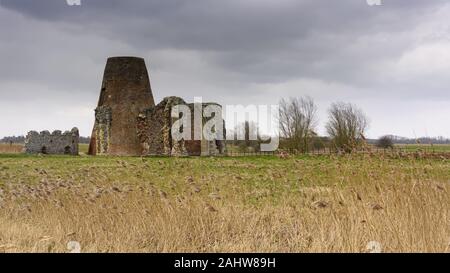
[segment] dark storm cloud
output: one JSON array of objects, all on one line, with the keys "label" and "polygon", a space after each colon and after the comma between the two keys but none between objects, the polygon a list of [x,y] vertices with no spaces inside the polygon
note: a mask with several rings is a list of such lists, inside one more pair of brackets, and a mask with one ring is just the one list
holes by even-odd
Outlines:
[{"label": "dark storm cloud", "polygon": [[326,103],[337,98],[359,100],[449,100],[447,89],[450,81],[445,72],[449,39],[445,13],[450,10],[445,0],[384,0],[381,7],[369,7],[365,0],[196,0],[133,0],[129,1],[111,0],[81,0],[82,6],[69,7],[65,0],[0,0],[0,90],[4,102],[25,101],[30,99],[57,100],[59,105],[82,105],[88,108],[95,105],[105,59],[112,55],[138,55],[146,58],[151,72],[152,84],[157,98],[167,95],[200,96],[231,103],[238,95],[241,102],[274,102],[281,96],[309,94]]},{"label": "dark storm cloud", "polygon": [[446,1],[386,0],[382,8],[368,6],[364,0],[332,1],[324,0],[282,1],[243,1],[239,0],[223,1],[212,0],[182,1],[165,0],[155,1],[138,0],[126,1],[83,0],[81,7],[68,7],[65,0],[2,0],[2,6],[41,20],[57,23],[72,24],[73,28],[127,44],[137,51],[167,48],[185,50],[209,51],[215,53],[207,56],[210,64],[221,66],[242,76],[242,81],[257,82],[281,82],[288,79],[302,77],[317,77],[330,80],[347,82],[353,78],[353,84],[372,84],[372,80],[367,78],[366,64],[400,55],[409,41],[405,40],[398,43],[386,44],[380,49],[378,44],[374,43],[372,47],[353,47],[364,36],[386,33],[401,33],[415,26],[420,16],[437,7]]}]

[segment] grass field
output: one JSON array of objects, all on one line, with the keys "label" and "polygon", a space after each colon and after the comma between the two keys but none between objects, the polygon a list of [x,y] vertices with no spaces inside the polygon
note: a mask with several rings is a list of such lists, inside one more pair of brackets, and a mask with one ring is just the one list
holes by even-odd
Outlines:
[{"label": "grass field", "polygon": [[89,145],[90,144],[79,144],[79,152],[83,154],[87,154],[88,153]]},{"label": "grass field", "polygon": [[[436,144],[432,145],[428,144],[410,144],[402,145],[398,144],[400,145],[395,145],[396,148],[404,151],[411,152],[421,151],[436,152],[450,152],[450,145],[441,144]],[[14,144],[13,145],[7,144],[0,144],[0,153],[22,153],[23,149],[23,144]],[[87,154],[88,152],[89,144],[79,144],[79,152],[82,154]],[[228,146],[228,150],[232,152],[239,152],[236,147],[232,146]],[[377,147],[372,147],[375,149]]]},{"label": "grass field", "polygon": [[432,144],[434,145],[428,144],[409,144],[405,145],[395,145],[396,148],[399,148],[406,151],[419,151],[421,150],[431,152],[450,152],[450,145],[444,144]]},{"label": "grass field", "polygon": [[300,157],[284,159],[272,157],[208,158],[151,158],[0,155],[0,252],[67,252],[67,242],[79,241],[83,252],[366,252],[368,242],[379,241],[384,252],[450,252],[450,161],[433,159],[393,159],[367,155]]}]

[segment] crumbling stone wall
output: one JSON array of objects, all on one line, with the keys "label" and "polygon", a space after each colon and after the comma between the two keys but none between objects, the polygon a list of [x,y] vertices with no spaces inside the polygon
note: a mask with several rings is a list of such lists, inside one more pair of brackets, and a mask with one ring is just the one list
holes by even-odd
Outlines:
[{"label": "crumbling stone wall", "polygon": [[[141,113],[138,118],[138,134],[142,147],[142,155],[155,155],[178,156],[202,156],[219,155],[225,153],[225,140],[219,140],[210,141],[206,140],[194,140],[194,104],[187,104],[182,98],[176,97],[165,97],[163,101],[154,107],[149,108]],[[172,108],[177,105],[185,105],[189,107],[191,111],[191,140],[173,141],[171,129],[178,118],[172,118],[171,115]],[[203,126],[211,118],[202,118]],[[212,103],[206,103],[201,106],[202,114],[204,108]],[[218,104],[213,104],[219,106]]]},{"label": "crumbling stone wall", "polygon": [[109,144],[111,140],[112,111],[110,107],[104,106],[98,106],[95,111],[95,123],[92,137],[89,149],[90,149],[89,154],[107,154],[109,149]]},{"label": "crumbling stone wall", "polygon": [[26,153],[33,154],[61,154],[78,155],[79,151],[78,149],[79,139],[79,132],[77,128],[73,128],[71,131],[67,131],[63,133],[58,130],[51,133],[48,131],[44,131],[39,133],[35,131],[30,131],[27,135],[25,142],[25,149]]},{"label": "crumbling stone wall", "polygon": [[180,156],[187,155],[187,152],[184,146],[184,141],[174,141],[172,138],[172,134],[171,129],[173,124],[176,120],[171,117],[172,106],[181,105],[186,105],[185,101],[178,97],[165,97],[162,102],[141,112],[138,118],[138,134],[142,147],[142,155],[153,155]]}]

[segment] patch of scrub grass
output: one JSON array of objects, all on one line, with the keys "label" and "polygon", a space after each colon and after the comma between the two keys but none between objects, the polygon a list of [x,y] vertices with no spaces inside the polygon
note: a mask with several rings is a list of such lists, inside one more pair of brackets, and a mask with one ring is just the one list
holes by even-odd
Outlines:
[{"label": "patch of scrub grass", "polygon": [[250,157],[193,157],[185,158],[145,157],[35,156],[18,154],[0,156],[0,252],[64,252],[68,240],[80,241],[84,251],[103,252],[280,252],[363,252],[368,241],[379,241],[387,252],[448,252],[450,198],[449,193],[450,161],[437,159],[392,158],[381,155],[300,156],[283,159],[274,156]]}]

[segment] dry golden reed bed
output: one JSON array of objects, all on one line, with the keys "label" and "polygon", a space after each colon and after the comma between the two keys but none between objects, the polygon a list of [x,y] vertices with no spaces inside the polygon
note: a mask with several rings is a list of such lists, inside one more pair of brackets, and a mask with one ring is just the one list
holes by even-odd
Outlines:
[{"label": "dry golden reed bed", "polygon": [[0,143],[0,153],[11,153],[9,154],[16,153],[22,153],[24,146],[20,144],[6,144]]},{"label": "dry golden reed bed", "polygon": [[391,159],[380,156],[304,157],[281,159],[273,157],[252,158],[127,158],[44,156],[0,155],[0,252],[67,252],[67,243],[74,240],[80,243],[82,252],[367,252],[367,244],[372,241],[380,242],[384,252],[450,252],[450,161],[433,159]]}]

